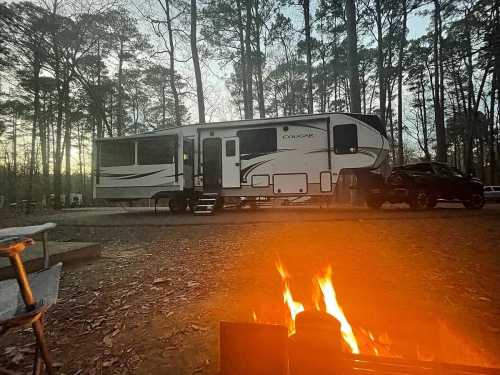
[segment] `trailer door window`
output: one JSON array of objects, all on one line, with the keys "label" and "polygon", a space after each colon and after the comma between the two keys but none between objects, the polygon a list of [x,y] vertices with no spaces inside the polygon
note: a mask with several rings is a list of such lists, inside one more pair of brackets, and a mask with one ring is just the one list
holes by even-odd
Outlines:
[{"label": "trailer door window", "polygon": [[352,154],[357,153],[358,149],[358,145],[357,126],[354,124],[345,124],[341,125],[333,126],[334,149],[335,154]]},{"label": "trailer door window", "polygon": [[262,129],[242,130],[237,132],[240,142],[240,154],[262,154],[276,152],[277,150],[277,135],[276,128],[265,128],[267,129]]},{"label": "trailer door window", "polygon": [[171,164],[175,163],[177,140],[177,136],[164,136],[160,137],[141,139],[138,142],[138,164],[142,165],[167,164]]},{"label": "trailer door window", "polygon": [[100,162],[100,166],[105,167],[126,166],[130,165],[134,165],[135,161],[135,142],[132,140],[110,140],[100,142],[99,157]]},{"label": "trailer door window", "polygon": [[235,140],[229,140],[227,141],[226,142],[226,157],[232,157],[236,155],[236,144]]}]

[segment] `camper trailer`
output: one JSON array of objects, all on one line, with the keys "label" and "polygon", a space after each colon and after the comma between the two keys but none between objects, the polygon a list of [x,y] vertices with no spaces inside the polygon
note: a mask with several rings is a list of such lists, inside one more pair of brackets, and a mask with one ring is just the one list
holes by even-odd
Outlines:
[{"label": "camper trailer", "polygon": [[214,208],[224,200],[239,200],[243,198],[250,202],[263,196],[267,199],[281,197],[320,196],[329,197],[333,196],[339,176],[345,170],[376,170],[387,160],[389,145],[384,129],[377,116],[345,113],[327,113],[323,114],[188,125],[134,136],[98,139],[95,146],[95,198],[118,201],[169,198],[169,206],[172,211],[184,211],[189,204],[196,213],[213,213]]}]

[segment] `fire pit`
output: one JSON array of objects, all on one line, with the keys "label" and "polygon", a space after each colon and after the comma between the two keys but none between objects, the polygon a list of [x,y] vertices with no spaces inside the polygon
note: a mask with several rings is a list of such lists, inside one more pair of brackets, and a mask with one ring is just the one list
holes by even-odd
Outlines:
[{"label": "fire pit", "polygon": [[[253,313],[254,323],[243,323],[221,322],[220,329],[220,356],[221,374],[256,375],[266,374],[301,375],[354,374],[500,374],[500,369],[484,367],[459,365],[439,362],[407,359],[389,351],[385,352],[376,343],[374,335],[369,331],[361,329],[357,338],[347,318],[338,302],[332,279],[332,269],[328,266],[323,273],[313,278],[313,284],[316,290],[313,294],[313,309],[306,309],[302,303],[294,299],[290,287],[290,276],[283,264],[278,261],[276,267],[281,277],[283,285],[283,300],[287,308],[288,313],[284,324],[272,324],[262,323],[257,315]],[[386,337],[377,341],[385,341],[390,347],[390,339]],[[369,346],[369,355],[365,354],[364,348]]]}]

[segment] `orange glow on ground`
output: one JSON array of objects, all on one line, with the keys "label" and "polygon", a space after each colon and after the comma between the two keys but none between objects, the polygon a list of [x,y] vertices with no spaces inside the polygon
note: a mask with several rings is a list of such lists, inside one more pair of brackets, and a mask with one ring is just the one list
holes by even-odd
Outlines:
[{"label": "orange glow on ground", "polygon": [[[488,346],[481,338],[494,339],[475,330],[470,314],[456,309],[449,299],[458,300],[464,296],[460,293],[452,297],[443,297],[443,288],[433,275],[442,273],[443,267],[457,267],[446,258],[447,264],[437,263],[436,254],[444,253],[439,244],[422,235],[415,237],[413,233],[405,232],[407,241],[404,245],[392,236],[388,227],[382,227],[377,223],[338,222],[334,223],[293,223],[253,228],[250,235],[256,237],[248,240],[247,250],[250,256],[238,264],[242,267],[238,274],[242,278],[235,286],[241,299],[242,320],[255,310],[258,322],[284,324],[283,316],[295,316],[303,309],[327,309],[334,317],[339,306],[358,345],[348,344],[352,351],[364,354],[494,367],[499,362],[487,350]],[[311,276],[315,275],[328,264],[332,265],[332,292],[326,282],[322,289],[317,280],[311,286]],[[317,288],[320,298],[325,292],[335,297],[337,304],[314,297]],[[344,322],[343,337],[348,341],[351,334]],[[452,233],[447,240],[446,246],[453,247]],[[275,263],[275,254],[280,254],[282,262]],[[430,238],[438,234],[429,229]],[[428,248],[426,252],[422,251],[424,241]],[[447,330],[443,329],[442,322],[446,322]],[[467,284],[471,280],[459,280]],[[286,321],[291,333],[290,323]]]}]

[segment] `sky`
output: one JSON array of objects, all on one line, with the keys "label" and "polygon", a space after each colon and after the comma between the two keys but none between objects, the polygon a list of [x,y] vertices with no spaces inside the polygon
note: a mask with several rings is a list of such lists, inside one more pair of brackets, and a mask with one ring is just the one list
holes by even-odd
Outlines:
[{"label": "sky", "polygon": [[[201,62],[202,75],[204,79],[204,84],[207,115],[206,113],[207,121],[217,121],[236,120],[240,119],[240,115],[234,107],[229,91],[225,84],[225,80],[234,72],[231,64],[222,67],[216,60],[205,60]],[[408,39],[414,39],[418,38],[426,33],[430,22],[430,18],[415,12],[408,17]],[[283,13],[292,19],[296,29],[299,30],[303,27],[303,20],[300,7],[296,6],[289,6],[288,9],[284,9]],[[176,67],[194,87],[194,74],[192,68],[192,62],[188,61],[187,63],[179,64]],[[197,118],[196,99],[194,96],[185,103],[192,115],[191,120],[196,123]],[[315,15],[315,10],[317,6],[317,1],[313,0],[311,3],[311,16]],[[362,41],[364,43],[368,45],[369,41]]]}]

